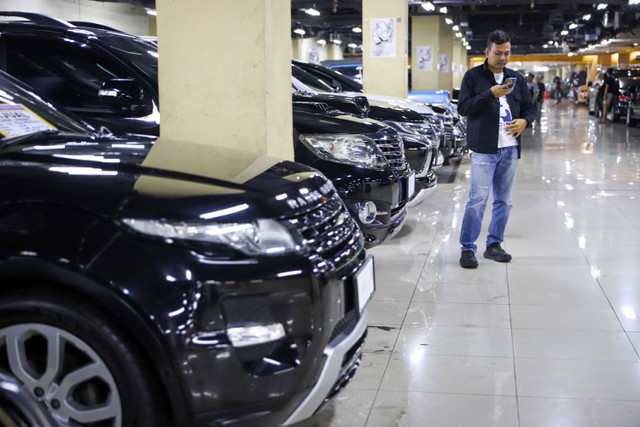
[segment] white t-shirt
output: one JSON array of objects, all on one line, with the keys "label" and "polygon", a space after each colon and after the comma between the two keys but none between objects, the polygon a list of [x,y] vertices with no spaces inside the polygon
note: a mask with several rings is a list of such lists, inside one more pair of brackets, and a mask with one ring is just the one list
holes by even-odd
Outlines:
[{"label": "white t-shirt", "polygon": [[[509,105],[505,96],[499,98],[500,106],[500,115],[498,139],[498,148],[503,148],[517,145],[517,139],[512,135],[507,135],[505,127],[506,123],[513,120]],[[500,73],[498,74],[494,73],[495,79],[498,84],[502,83],[504,77],[504,73]]]}]

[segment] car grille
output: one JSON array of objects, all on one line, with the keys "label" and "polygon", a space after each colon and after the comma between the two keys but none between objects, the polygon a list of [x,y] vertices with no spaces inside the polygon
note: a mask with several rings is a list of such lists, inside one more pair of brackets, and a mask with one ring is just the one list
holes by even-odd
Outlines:
[{"label": "car grille", "polygon": [[361,232],[357,225],[336,193],[321,206],[287,221],[303,236],[305,244],[329,263],[329,268],[338,268],[346,264],[358,254],[363,244]]},{"label": "car grille", "polygon": [[405,157],[404,147],[402,139],[399,135],[386,135],[375,140],[378,147],[382,152],[394,171],[402,172],[406,170],[408,166]]}]

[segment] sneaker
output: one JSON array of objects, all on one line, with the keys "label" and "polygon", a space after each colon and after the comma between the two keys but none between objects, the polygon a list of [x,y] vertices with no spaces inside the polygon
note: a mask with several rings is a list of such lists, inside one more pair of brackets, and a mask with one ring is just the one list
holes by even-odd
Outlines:
[{"label": "sneaker", "polygon": [[500,262],[508,262],[512,260],[512,256],[504,251],[501,247],[499,243],[494,243],[487,247],[484,253],[484,257],[490,259]]},{"label": "sneaker", "polygon": [[465,250],[461,252],[460,265],[464,268],[474,268],[478,266],[479,265],[474,253],[472,250]]}]

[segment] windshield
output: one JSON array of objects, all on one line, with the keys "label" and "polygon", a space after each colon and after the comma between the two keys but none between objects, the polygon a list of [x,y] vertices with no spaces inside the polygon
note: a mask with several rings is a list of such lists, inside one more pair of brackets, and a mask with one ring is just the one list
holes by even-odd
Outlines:
[{"label": "windshield", "polygon": [[333,92],[335,89],[323,81],[308,73],[296,65],[292,65],[292,76],[316,91],[325,92]]},{"label": "windshield", "polygon": [[137,37],[122,35],[108,34],[110,35],[100,35],[99,39],[130,62],[132,64],[140,69],[155,81],[158,79],[158,58],[157,45],[151,42]]},{"label": "windshield", "polygon": [[4,73],[0,71],[0,138],[10,138],[40,131],[52,131],[59,130],[87,134],[91,134],[90,130],[84,125],[60,111],[53,105],[46,102],[33,93],[26,90],[15,80]]}]

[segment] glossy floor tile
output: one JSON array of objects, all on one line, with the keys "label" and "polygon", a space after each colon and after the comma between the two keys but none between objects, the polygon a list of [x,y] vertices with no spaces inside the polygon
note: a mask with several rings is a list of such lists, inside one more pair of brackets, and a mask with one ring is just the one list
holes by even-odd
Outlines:
[{"label": "glossy floor tile", "polygon": [[344,391],[315,416],[298,427],[321,426],[577,426],[640,426],[640,161],[640,128],[628,128],[623,124],[601,124],[587,114],[586,107],[563,104],[544,106],[542,125],[524,132],[512,210],[503,246],[515,258],[509,263],[498,263],[482,258],[490,215],[488,208],[479,240],[478,269],[466,270],[459,267],[459,231],[470,183],[470,168],[468,156],[438,170],[441,177],[437,190],[409,212],[406,225],[396,238],[370,251],[376,258],[377,291],[370,305],[370,327],[360,370]]}]

